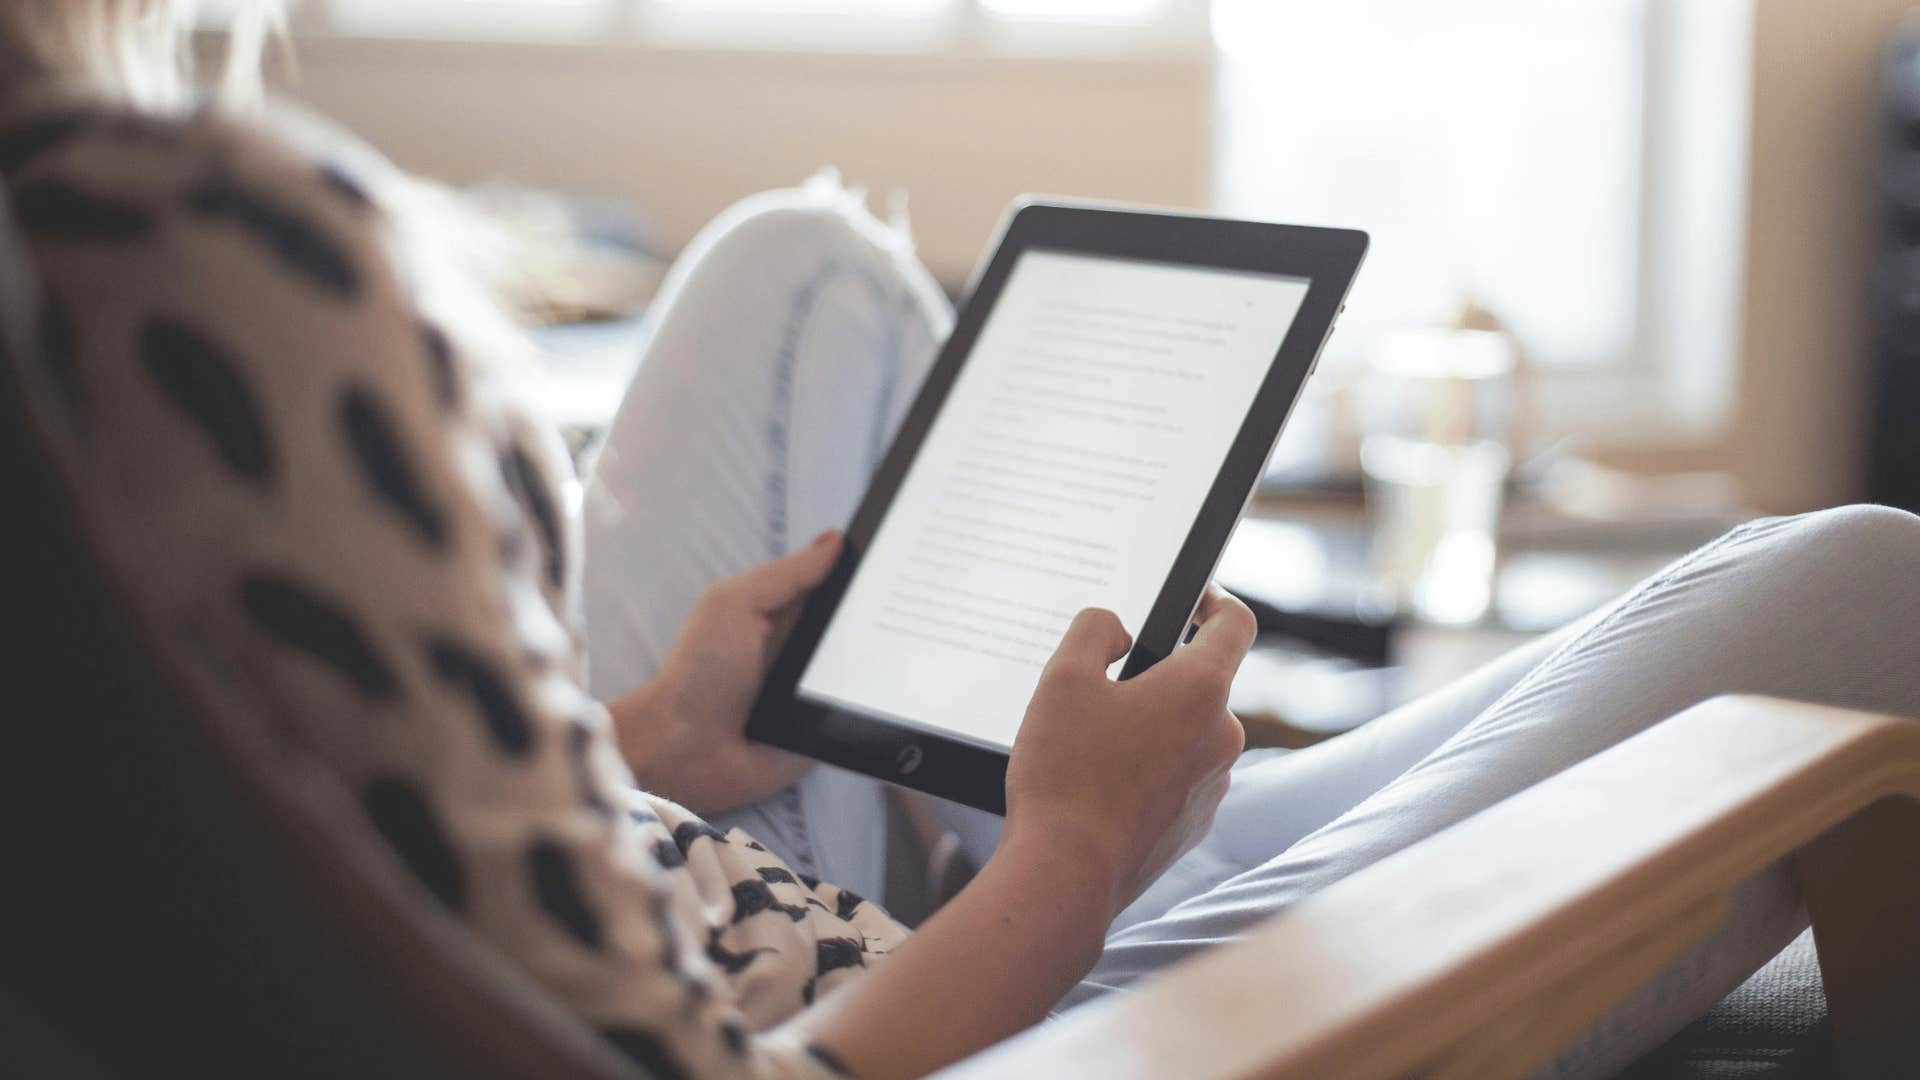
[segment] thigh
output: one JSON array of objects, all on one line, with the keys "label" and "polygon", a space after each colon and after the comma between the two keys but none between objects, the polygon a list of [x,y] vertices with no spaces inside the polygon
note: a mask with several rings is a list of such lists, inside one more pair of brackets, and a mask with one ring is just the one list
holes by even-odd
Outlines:
[{"label": "thigh", "polygon": [[[1476,717],[1402,775],[1273,859],[1112,937],[1100,964],[1067,1002],[1083,1001],[1208,945],[1230,939],[1314,891],[1478,811],[1701,700],[1723,692],[1751,692],[1903,714],[1920,714],[1920,665],[1915,664],[1920,605],[1920,518],[1875,508],[1852,508],[1744,526],[1644,584],[1569,639]],[[1748,885],[1728,922],[1714,938],[1623,1005],[1605,1039],[1586,1038],[1586,1056],[1569,1068],[1581,1075],[1622,1065],[1705,1009],[1790,938],[1800,924],[1791,880],[1777,868]]]},{"label": "thigh", "polygon": [[1304,837],[1332,822],[1421,760],[1484,711],[1546,657],[1581,629],[1576,625],[1511,651],[1447,686],[1331,740],[1301,750],[1278,753],[1251,752],[1234,771],[1231,786],[1206,837],[1115,919],[1113,933],[1165,914],[1173,906],[1271,860]]},{"label": "thigh", "polygon": [[[582,585],[591,690],[603,700],[626,692],[653,675],[697,596],[711,583],[790,551],[823,529],[845,524],[930,361],[951,314],[930,277],[913,259],[903,233],[876,222],[838,185],[814,183],[808,189],[757,196],[716,219],[679,260],[654,305],[651,338],[587,481]],[[883,878],[885,812],[880,786],[864,777],[821,766],[769,801],[715,817],[715,825],[743,828],[798,869],[860,893],[876,896]]]},{"label": "thigh", "polygon": [[651,677],[697,596],[709,584],[790,551],[823,529],[846,524],[944,332],[951,313],[926,271],[913,260],[904,235],[874,220],[835,184],[756,196],[716,219],[677,262],[652,310],[653,328],[642,359],[586,481],[583,591],[592,691],[603,699],[623,693]]}]

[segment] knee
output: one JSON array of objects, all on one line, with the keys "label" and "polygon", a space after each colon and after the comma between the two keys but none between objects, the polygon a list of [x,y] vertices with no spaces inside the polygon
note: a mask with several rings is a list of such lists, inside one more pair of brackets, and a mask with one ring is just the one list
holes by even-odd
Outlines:
[{"label": "knee", "polygon": [[1758,563],[1767,569],[1777,587],[1807,592],[1810,598],[1826,602],[1843,599],[1893,604],[1914,596],[1920,585],[1920,517],[1899,509],[1875,505],[1852,505],[1789,517],[1759,521],[1747,526],[1746,542],[1735,547],[1758,551]]},{"label": "knee", "polygon": [[820,176],[797,188],[768,191],[750,196],[722,211],[690,244],[682,260],[726,267],[761,278],[782,274],[803,277],[831,272],[855,273],[879,282],[898,278],[912,263],[912,245],[904,229],[879,222],[856,196],[830,177]]},{"label": "knee", "polygon": [[1881,505],[1856,504],[1819,511],[1784,519],[1794,537],[1812,556],[1829,558],[1844,565],[1867,565],[1882,562],[1893,565],[1906,565],[1920,557],[1920,518],[1906,511]]},{"label": "knee", "polygon": [[823,175],[801,187],[756,194],[726,209],[698,234],[676,262],[656,302],[658,340],[672,340],[675,328],[698,337],[702,352],[711,352],[717,336],[744,335],[752,342],[739,351],[758,356],[768,336],[786,332],[794,310],[829,308],[840,323],[859,326],[869,338],[890,343],[889,349],[920,354],[922,344],[939,340],[951,322],[951,310],[939,286],[914,256],[906,229],[881,223],[867,211],[860,198]]}]

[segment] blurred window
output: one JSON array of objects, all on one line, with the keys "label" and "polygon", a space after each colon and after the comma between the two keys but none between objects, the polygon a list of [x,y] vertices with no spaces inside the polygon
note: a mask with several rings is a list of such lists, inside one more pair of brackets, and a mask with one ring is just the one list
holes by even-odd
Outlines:
[{"label": "blurred window", "polygon": [[1445,5],[1419,0],[1213,0],[1213,29],[1221,54],[1217,204],[1226,212],[1368,229],[1375,241],[1343,322],[1342,346],[1362,349],[1371,328],[1445,322],[1465,299],[1484,304],[1511,327],[1532,359],[1547,365],[1588,366],[1630,362],[1639,357],[1641,213],[1647,42],[1643,0],[1456,0]]},{"label": "blurred window", "polygon": [[1468,301],[1487,307],[1514,332],[1524,355],[1546,371],[1547,425],[1562,430],[1649,430],[1676,404],[1686,425],[1706,423],[1725,405],[1731,344],[1720,280],[1737,271],[1741,151],[1715,129],[1734,130],[1744,88],[1723,26],[1699,12],[1737,7],[1676,0],[976,0],[310,0],[293,8],[297,29],[365,36],[622,43],[670,48],[995,57],[1176,59],[1215,67],[1213,205],[1224,214],[1368,229],[1375,242],[1328,355],[1330,372],[1352,367],[1384,329],[1445,323]]}]

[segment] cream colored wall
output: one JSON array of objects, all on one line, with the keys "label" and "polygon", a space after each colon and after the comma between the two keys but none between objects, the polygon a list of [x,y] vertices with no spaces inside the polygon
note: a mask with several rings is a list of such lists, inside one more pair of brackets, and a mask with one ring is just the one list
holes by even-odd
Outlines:
[{"label": "cream colored wall", "polygon": [[963,281],[1005,206],[1021,193],[1038,192],[1198,207],[1208,200],[1211,152],[1211,68],[1208,58],[1079,60],[959,55],[853,55],[641,49],[629,46],[456,45],[311,37],[298,43],[299,73],[290,91],[366,137],[415,172],[457,182],[505,175],[524,182],[629,198],[652,211],[675,246],[727,204],[754,191],[795,183],[828,163],[874,191],[876,208],[892,188],[908,191],[921,255],[944,281]]},{"label": "cream colored wall", "polygon": [[1727,456],[1753,503],[1764,510],[1791,511],[1839,502],[1860,495],[1868,349],[1868,292],[1876,222],[1877,89],[1881,51],[1911,0],[1846,0],[1827,4],[1800,0],[1756,0],[1753,47],[1753,117],[1742,363],[1737,416]]},{"label": "cream colored wall", "polygon": [[[493,176],[630,198],[654,211],[670,243],[679,244],[724,205],[752,191],[793,182],[828,163],[877,191],[908,190],[923,258],[949,283],[964,279],[1006,202],[1028,190],[1191,207],[1208,202],[1212,148],[1212,74],[1206,58],[1102,61],[955,55],[854,55],[637,49],[629,46],[450,45],[312,37],[299,41],[300,77],[293,90],[418,172],[460,182]],[[1751,11],[1752,88],[1743,281],[1739,289],[1733,417],[1719,436],[1680,442],[1654,433],[1607,448],[1611,460],[1651,470],[1721,466],[1735,472],[1756,508],[1790,512],[1858,495],[1867,348],[1867,283],[1873,248],[1876,88],[1881,49],[1909,0],[1672,0],[1744,5]]]}]

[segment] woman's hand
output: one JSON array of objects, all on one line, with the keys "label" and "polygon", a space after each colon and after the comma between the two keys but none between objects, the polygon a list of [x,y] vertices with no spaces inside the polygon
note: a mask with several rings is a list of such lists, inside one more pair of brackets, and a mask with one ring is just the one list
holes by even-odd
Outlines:
[{"label": "woman's hand", "polygon": [[838,531],[828,531],[802,549],[711,586],[700,596],[656,677],[632,693],[610,704],[619,745],[641,786],[706,816],[763,800],[798,780],[813,764],[809,759],[745,740],[744,725],[774,656],[792,628],[805,596],[829,574],[841,547]]},{"label": "woman's hand", "polygon": [[1115,914],[1201,838],[1228,788],[1230,767],[1244,748],[1244,730],[1227,708],[1229,684],[1255,638],[1255,619],[1243,603],[1211,587],[1197,612],[1198,629],[1191,641],[1139,676],[1120,683],[1107,677],[1107,667],[1127,654],[1132,641],[1112,612],[1092,608],[1078,614],[1044,671],[1014,744],[1007,780],[1007,843],[1032,834],[1067,841],[1092,856],[1113,888],[1111,914]]},{"label": "woman's hand", "polygon": [[1127,636],[1111,612],[1087,611],[1077,617],[1042,676],[1013,750],[1007,786],[1009,816],[999,847],[979,876],[866,977],[840,989],[789,1022],[786,1036],[825,1047],[863,1078],[920,1077],[1037,1023],[1100,955],[1105,929],[1115,914],[1203,833],[1227,787],[1228,770],[1243,746],[1243,734],[1226,707],[1228,684],[1254,638],[1254,618],[1239,601],[1211,590],[1198,612],[1200,627],[1193,641],[1150,670],[1121,684],[1107,679],[1106,668],[1128,651]]}]

